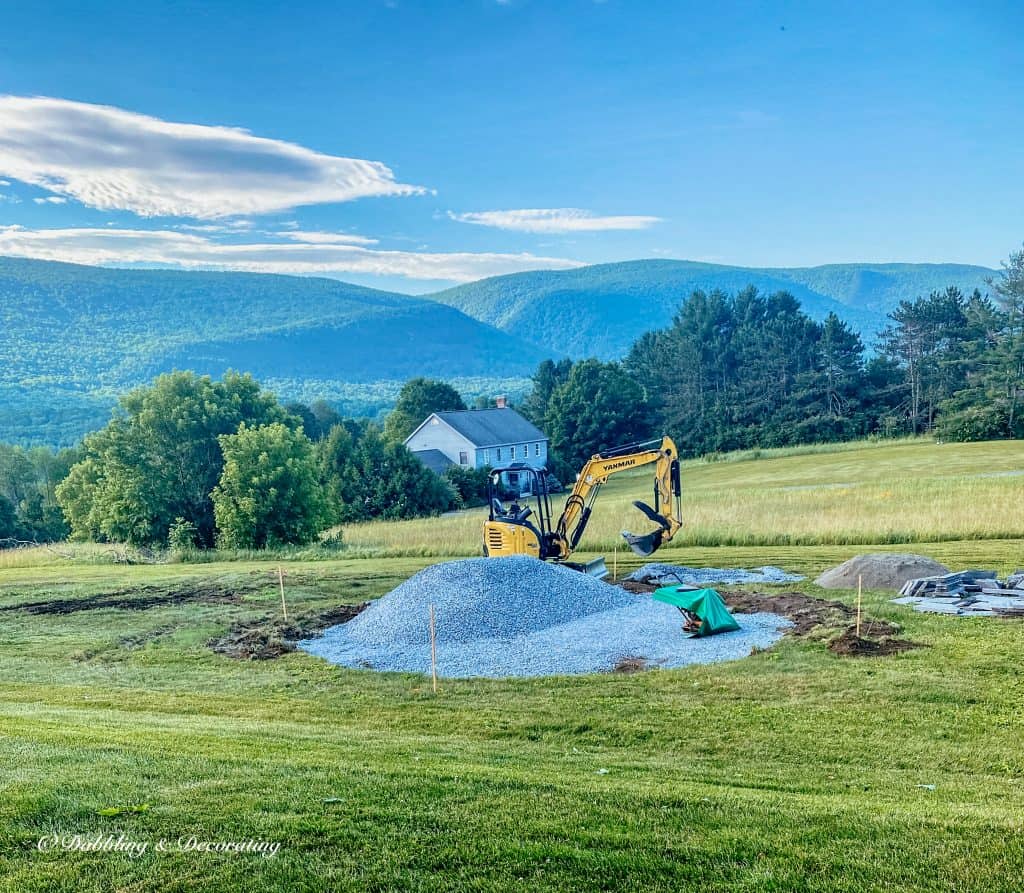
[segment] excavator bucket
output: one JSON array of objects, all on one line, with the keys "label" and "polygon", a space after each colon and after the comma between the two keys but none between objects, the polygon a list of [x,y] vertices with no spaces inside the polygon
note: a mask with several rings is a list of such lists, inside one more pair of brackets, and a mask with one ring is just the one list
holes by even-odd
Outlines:
[{"label": "excavator bucket", "polygon": [[659,529],[645,535],[639,535],[633,534],[627,531],[622,531],[622,536],[633,552],[639,556],[644,557],[651,555],[661,546],[665,529]]},{"label": "excavator bucket", "polygon": [[650,556],[661,546],[664,535],[670,528],[668,520],[662,515],[646,504],[641,501],[634,501],[633,505],[653,522],[659,524],[660,528],[646,535],[637,535],[623,530],[622,536],[635,554],[642,557]]}]

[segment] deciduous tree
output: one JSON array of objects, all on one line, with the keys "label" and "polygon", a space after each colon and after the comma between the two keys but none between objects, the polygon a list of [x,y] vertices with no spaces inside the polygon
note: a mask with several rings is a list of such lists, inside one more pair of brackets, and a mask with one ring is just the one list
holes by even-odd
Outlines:
[{"label": "deciduous tree", "polygon": [[214,541],[215,522],[211,494],[224,466],[219,436],[236,432],[243,421],[252,427],[292,419],[250,376],[228,372],[220,382],[188,372],[176,372],[158,377],[152,386],[137,389],[121,399],[119,414],[103,429],[84,439],[82,460],[73,466],[67,479],[57,489],[57,498],[76,536],[140,544],[165,543],[171,525],[177,517],[196,525],[198,542],[209,547]]},{"label": "deciduous tree", "polygon": [[431,412],[464,410],[467,408],[460,394],[450,385],[444,382],[420,377],[412,379],[404,384],[400,392],[394,408],[385,421],[384,434],[389,441],[396,443],[402,443]]},{"label": "deciduous tree", "polygon": [[253,548],[309,542],[321,531],[325,520],[324,503],[314,459],[312,444],[305,434],[280,423],[250,427],[243,422],[236,434],[220,435],[219,442],[224,458],[224,467],[212,497],[219,546],[230,548]]}]

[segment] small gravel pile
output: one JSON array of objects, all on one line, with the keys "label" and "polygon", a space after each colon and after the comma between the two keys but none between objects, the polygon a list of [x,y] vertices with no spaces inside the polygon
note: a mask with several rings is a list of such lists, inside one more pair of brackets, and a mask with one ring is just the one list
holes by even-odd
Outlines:
[{"label": "small gravel pile", "polygon": [[778,567],[766,566],[749,570],[734,568],[699,568],[656,563],[648,563],[624,578],[631,581],[659,585],[683,584],[700,586],[763,583],[780,583],[795,582],[805,579],[800,575],[787,573]]},{"label": "small gravel pile", "polygon": [[742,615],[740,631],[699,639],[689,638],[682,630],[682,617],[677,609],[566,568],[524,557],[447,562],[423,570],[377,601],[348,623],[328,629],[322,638],[302,640],[298,647],[342,666],[430,673],[429,608],[435,606],[438,670],[445,677],[493,677],[573,674],[610,671],[625,658],[641,658],[646,666],[670,667],[740,658],[776,642],[790,622],[773,614]]},{"label": "small gravel pile", "polygon": [[859,579],[865,589],[899,589],[910,580],[941,575],[949,573],[949,568],[926,556],[910,553],[875,553],[856,556],[822,574],[815,582],[819,586],[829,589],[857,589]]}]

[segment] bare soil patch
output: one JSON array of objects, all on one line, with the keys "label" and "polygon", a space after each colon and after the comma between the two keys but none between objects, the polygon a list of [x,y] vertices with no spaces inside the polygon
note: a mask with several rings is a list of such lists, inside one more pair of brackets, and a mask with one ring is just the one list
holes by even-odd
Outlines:
[{"label": "bare soil patch", "polygon": [[615,673],[628,674],[645,671],[648,667],[648,662],[646,658],[639,656],[625,656],[618,661],[613,669]]},{"label": "bare soil patch", "polygon": [[369,602],[359,604],[334,606],[319,612],[302,614],[287,622],[279,617],[265,616],[233,624],[224,635],[209,640],[206,645],[215,652],[238,660],[268,660],[296,650],[296,643],[303,639],[313,637],[329,627],[348,622],[368,606]]},{"label": "bare soil patch", "polygon": [[260,586],[253,584],[240,584],[229,587],[216,584],[203,583],[186,585],[170,590],[164,587],[142,587],[77,598],[66,598],[24,603],[0,607],[0,611],[23,611],[30,614],[45,615],[65,615],[83,611],[113,608],[121,610],[146,610],[151,608],[188,603],[240,603],[243,595],[258,591]]}]

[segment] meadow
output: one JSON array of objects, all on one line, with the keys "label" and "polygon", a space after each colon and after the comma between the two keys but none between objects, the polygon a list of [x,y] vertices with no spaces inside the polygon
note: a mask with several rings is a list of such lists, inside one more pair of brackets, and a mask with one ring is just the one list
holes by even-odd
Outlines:
[{"label": "meadow", "polygon": [[[296,650],[271,660],[239,661],[208,646],[234,626],[280,617],[276,558],[126,566],[112,563],[109,548],[78,546],[8,554],[0,575],[0,891],[190,890],[604,890],[1017,891],[1024,871],[1021,622],[922,615],[892,604],[884,592],[864,593],[866,618],[898,623],[903,636],[923,647],[887,657],[842,657],[825,648],[824,636],[792,638],[742,661],[670,671],[524,680],[443,680],[438,695],[422,677],[339,669]],[[810,576],[795,587],[815,597],[836,598],[812,585],[813,575],[861,550],[858,541],[893,550],[901,530],[920,551],[953,565],[1015,570],[1024,560],[1019,444],[953,446],[905,443],[688,464],[684,472],[691,537],[658,554],[673,562],[745,566],[774,563]],[[415,522],[344,529],[352,551],[330,559],[284,561],[289,617],[297,621],[381,595],[441,554],[476,554],[478,513],[436,519],[421,529]],[[38,850],[38,841],[121,836],[150,845],[142,855]],[[276,854],[179,851],[177,841],[265,841],[280,844]],[[615,540],[620,522],[596,517],[588,554]],[[625,514],[634,480],[609,488],[607,504]],[[735,545],[700,540],[705,520],[731,532]],[[639,562],[619,552],[620,573]]]},{"label": "meadow", "polygon": [[[1024,449],[1018,441],[944,445],[921,439],[738,453],[712,462],[697,460],[682,464],[684,528],[662,554],[689,546],[750,546],[892,544],[1024,537]],[[475,510],[433,519],[351,525],[342,529],[346,545],[384,555],[456,556],[481,552],[480,524],[487,510]],[[649,524],[631,505],[635,498],[650,500],[651,476],[641,471],[612,477],[601,493],[581,548],[592,551],[611,551],[621,544],[620,531],[644,532]],[[565,498],[553,497],[558,506]]]}]

